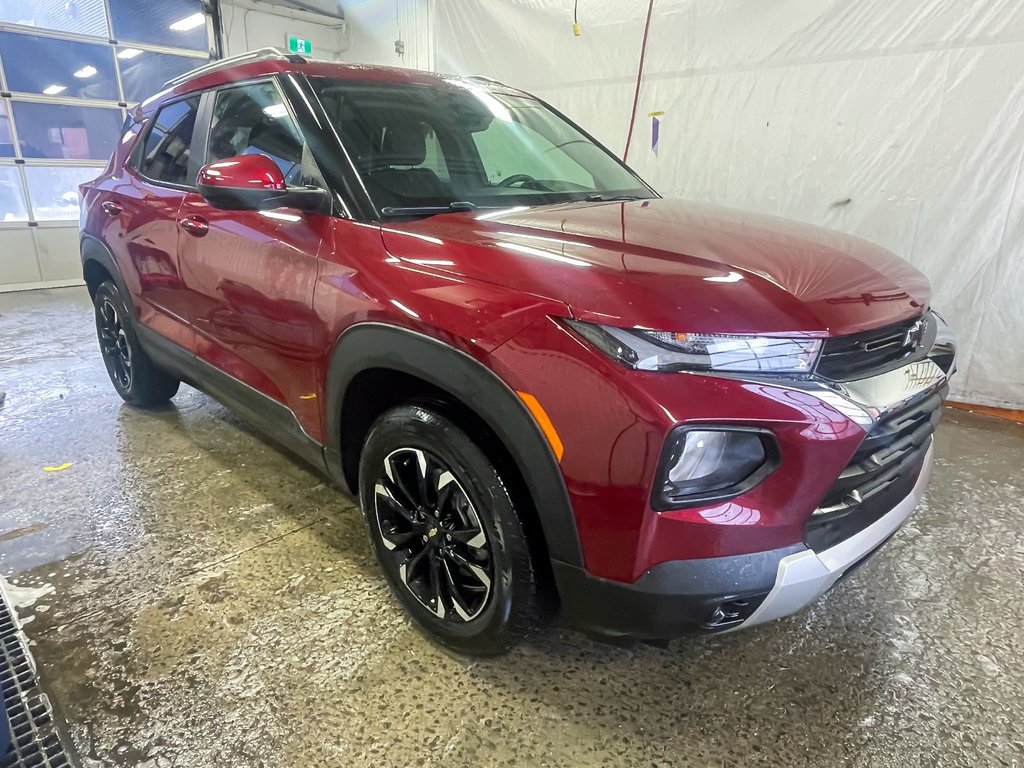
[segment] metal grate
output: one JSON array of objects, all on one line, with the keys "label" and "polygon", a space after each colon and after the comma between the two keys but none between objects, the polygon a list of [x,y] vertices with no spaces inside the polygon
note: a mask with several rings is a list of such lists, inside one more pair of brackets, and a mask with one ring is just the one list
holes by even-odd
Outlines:
[{"label": "metal grate", "polygon": [[12,742],[8,753],[0,758],[0,768],[69,768],[73,765],[61,741],[48,699],[39,689],[35,665],[11,608],[0,588],[0,692],[10,726]]}]

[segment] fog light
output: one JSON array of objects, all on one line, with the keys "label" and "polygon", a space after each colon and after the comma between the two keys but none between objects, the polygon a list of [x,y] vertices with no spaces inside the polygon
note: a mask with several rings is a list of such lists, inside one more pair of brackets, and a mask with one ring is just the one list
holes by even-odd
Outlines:
[{"label": "fog light", "polygon": [[681,427],[674,431],[667,442],[659,474],[659,482],[652,502],[655,509],[669,509],[701,502],[711,502],[737,495],[748,490],[770,473],[776,463],[777,453],[774,440],[769,433],[759,430],[718,428],[712,429]]}]

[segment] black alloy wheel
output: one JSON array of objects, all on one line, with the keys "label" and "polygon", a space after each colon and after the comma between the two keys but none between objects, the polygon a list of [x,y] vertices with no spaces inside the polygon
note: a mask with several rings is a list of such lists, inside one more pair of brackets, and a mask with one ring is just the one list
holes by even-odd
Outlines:
[{"label": "black alloy wheel", "polygon": [[[503,654],[544,623],[550,604],[542,590],[521,514],[498,467],[461,426],[476,430],[450,403],[429,402],[399,405],[381,414],[369,431],[360,455],[359,492],[371,543],[394,596],[425,635],[449,649],[477,656]],[[461,419],[458,425],[449,414]]]},{"label": "black alloy wheel", "polygon": [[104,297],[99,303],[97,321],[101,350],[111,376],[115,383],[125,390],[130,390],[132,382],[132,352],[121,317],[117,309],[109,298]]},{"label": "black alloy wheel", "polygon": [[409,447],[394,450],[385,457],[374,488],[374,517],[382,542],[395,564],[399,578],[420,604],[439,618],[459,622],[473,621],[485,609],[492,592],[494,572],[489,540],[478,515],[464,488],[450,468],[438,457],[422,449]]},{"label": "black alloy wheel", "polygon": [[177,392],[180,382],[157,366],[140,344],[133,321],[133,314],[122,294],[113,281],[107,280],[98,286],[93,297],[95,321],[102,359],[114,388],[125,401],[134,406],[151,407],[165,403]]}]

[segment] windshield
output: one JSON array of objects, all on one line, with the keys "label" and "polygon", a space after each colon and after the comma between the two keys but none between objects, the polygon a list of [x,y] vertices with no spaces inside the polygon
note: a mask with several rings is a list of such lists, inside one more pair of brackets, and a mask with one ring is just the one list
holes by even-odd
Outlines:
[{"label": "windshield", "polygon": [[652,198],[653,192],[605,150],[535,98],[453,78],[442,86],[315,78],[312,83],[357,168],[376,207],[385,215],[425,214],[450,208],[530,206],[580,200]]}]

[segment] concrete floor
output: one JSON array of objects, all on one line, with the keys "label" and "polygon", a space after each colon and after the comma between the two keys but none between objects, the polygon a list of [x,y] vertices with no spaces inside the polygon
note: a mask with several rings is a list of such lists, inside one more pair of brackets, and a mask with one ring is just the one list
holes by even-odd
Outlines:
[{"label": "concrete floor", "polygon": [[947,412],[937,438],[938,465],[925,501],[901,533],[853,578],[801,615],[740,634],[684,639],[669,649],[620,650],[555,627],[502,660],[470,662],[445,655],[422,638],[399,613],[376,569],[357,510],[312,473],[276,450],[211,399],[187,387],[160,413],[143,413],[122,405],[106,378],[96,347],[85,289],[0,295],[0,386],[8,395],[0,416],[0,573],[15,584],[45,687],[60,709],[85,766],[407,766],[1024,765],[1024,492],[1024,428],[958,412]]}]

